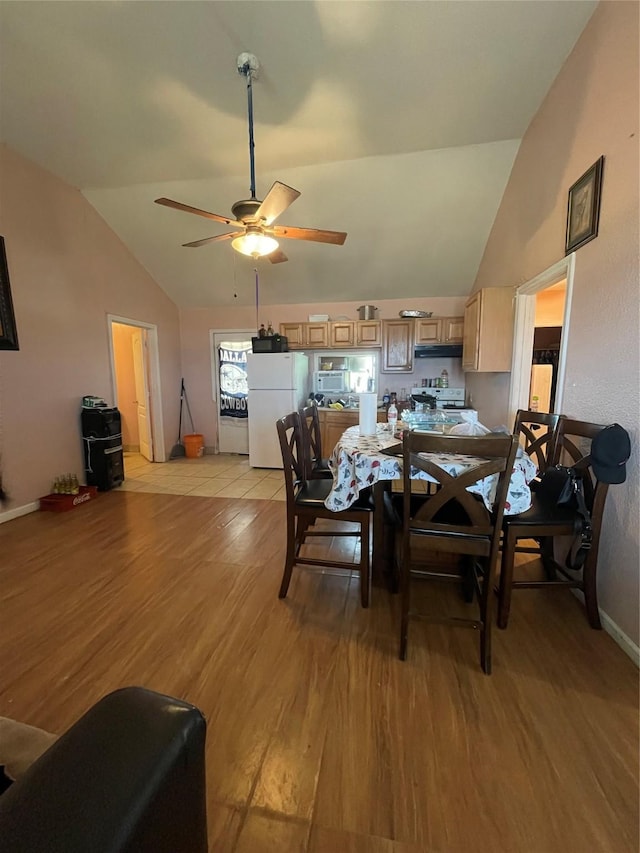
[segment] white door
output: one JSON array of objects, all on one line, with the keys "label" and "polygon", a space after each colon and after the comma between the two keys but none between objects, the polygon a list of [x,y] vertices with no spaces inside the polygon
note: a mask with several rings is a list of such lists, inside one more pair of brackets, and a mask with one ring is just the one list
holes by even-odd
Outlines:
[{"label": "white door", "polygon": [[216,406],[217,418],[218,453],[249,454],[248,422],[247,413],[246,353],[251,351],[251,336],[256,333],[249,330],[211,332],[213,400]]},{"label": "white door", "polygon": [[134,375],[135,383],[140,452],[148,461],[153,461],[152,442],[149,412],[149,392],[147,378],[146,345],[146,332],[142,329],[137,329],[133,332],[132,339]]}]

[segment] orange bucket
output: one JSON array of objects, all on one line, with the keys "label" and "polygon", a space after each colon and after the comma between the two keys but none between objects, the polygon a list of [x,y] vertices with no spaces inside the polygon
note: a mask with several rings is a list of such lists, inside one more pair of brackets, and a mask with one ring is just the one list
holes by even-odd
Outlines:
[{"label": "orange bucket", "polygon": [[203,456],[204,450],[204,438],[202,434],[188,434],[183,436],[183,441],[185,449],[185,455],[189,458],[197,458]]}]

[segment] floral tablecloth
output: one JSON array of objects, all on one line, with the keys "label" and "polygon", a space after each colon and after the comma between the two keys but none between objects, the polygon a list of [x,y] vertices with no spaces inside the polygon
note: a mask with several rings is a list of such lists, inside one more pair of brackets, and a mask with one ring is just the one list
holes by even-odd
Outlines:
[{"label": "floral tablecloth", "polygon": [[[346,510],[357,498],[360,491],[381,480],[402,479],[402,457],[388,455],[380,451],[398,443],[384,424],[378,424],[376,436],[360,436],[358,425],[348,428],[334,449],[329,464],[333,474],[333,484],[331,492],[325,501],[325,506],[332,511]],[[518,514],[527,510],[531,504],[531,493],[528,485],[537,473],[537,467],[530,457],[519,448],[510,481],[504,514]],[[456,454],[431,454],[432,459],[450,474],[458,474],[480,462],[480,458]],[[497,484],[498,475],[492,475],[469,487],[470,492],[481,495],[486,507],[491,510]],[[415,478],[435,482],[426,472],[415,470]]]}]

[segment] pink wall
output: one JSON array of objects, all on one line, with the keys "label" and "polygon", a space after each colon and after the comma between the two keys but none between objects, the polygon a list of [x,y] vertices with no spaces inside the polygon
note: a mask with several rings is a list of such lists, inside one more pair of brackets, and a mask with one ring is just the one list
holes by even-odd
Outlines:
[{"label": "pink wall", "polygon": [[[576,418],[603,423],[619,422],[631,432],[633,451],[626,484],[610,488],[599,560],[600,603],[604,611],[636,645],[639,638],[639,497],[638,452],[640,401],[638,304],[639,166],[639,75],[638,42],[639,8],[637,3],[602,2],[597,9],[524,136],[475,281],[474,290],[488,285],[513,286],[531,279],[563,258],[568,188],[603,154],[605,159],[599,235],[577,251],[570,320],[564,412]],[[470,381],[475,398],[491,400],[507,409],[508,375],[489,374],[474,376]]]},{"label": "pink wall", "polygon": [[121,415],[122,425],[122,436],[124,448],[139,448],[138,408],[136,402],[136,395],[132,337],[137,328],[118,323],[113,323],[112,328],[113,348],[117,387],[117,404]]},{"label": "pink wall", "polygon": [[[311,303],[272,305],[261,304],[257,320],[255,307],[223,307],[215,309],[183,309],[180,313],[182,341],[182,363],[187,391],[196,429],[203,434],[207,449],[215,447],[217,438],[216,410],[212,396],[210,330],[253,330],[253,335],[261,322],[266,325],[270,319],[277,332],[280,323],[306,321],[312,314],[328,314],[332,320],[344,316],[350,319],[358,319],[359,302],[325,303]],[[414,309],[433,311],[435,316],[462,316],[466,299],[462,297],[432,298],[421,299],[393,299],[376,301],[378,319],[397,319],[399,311]],[[398,390],[402,387],[408,388],[422,376],[438,376],[443,366],[449,366],[450,360],[420,360],[413,374],[389,375],[381,380],[383,384]]]},{"label": "pink wall", "polygon": [[178,429],[174,390],[180,386],[180,335],[177,309],[79,192],[4,146],[0,146],[0,231],[5,240],[20,347],[18,352],[0,351],[0,449],[4,487],[11,498],[8,511],[24,506],[49,492],[54,476],[66,472],[83,473],[79,418],[82,395],[91,394],[112,399],[112,389],[107,320],[109,313],[158,325],[164,424],[168,452]]}]

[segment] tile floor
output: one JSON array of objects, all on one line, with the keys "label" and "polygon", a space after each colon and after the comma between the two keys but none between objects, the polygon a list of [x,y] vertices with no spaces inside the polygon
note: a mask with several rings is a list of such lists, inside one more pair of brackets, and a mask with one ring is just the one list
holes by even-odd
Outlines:
[{"label": "tile floor", "polygon": [[176,494],[183,495],[228,497],[235,498],[286,501],[283,471],[251,468],[247,457],[238,455],[208,455],[195,459],[183,457],[163,463],[150,463],[137,452],[124,452],[125,480],[119,489],[130,491]]}]

